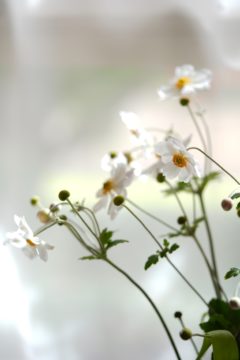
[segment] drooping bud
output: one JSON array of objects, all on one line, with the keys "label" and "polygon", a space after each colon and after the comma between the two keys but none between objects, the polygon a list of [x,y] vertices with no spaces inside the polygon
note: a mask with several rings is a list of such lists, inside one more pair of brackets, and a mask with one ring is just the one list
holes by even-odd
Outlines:
[{"label": "drooping bud", "polygon": [[240,308],[240,298],[237,296],[233,297],[229,300],[229,305],[231,309],[235,310],[239,310]]},{"label": "drooping bud", "polygon": [[119,206],[123,204],[125,200],[123,196],[119,195],[117,195],[113,200],[113,202],[115,206]]},{"label": "drooping bud", "polygon": [[190,100],[187,98],[183,97],[182,99],[181,97],[179,101],[182,106],[187,106],[188,105]]},{"label": "drooping bud", "polygon": [[60,191],[58,196],[61,201],[64,201],[70,197],[70,192],[66,190],[61,190],[63,191]]},{"label": "drooping bud", "polygon": [[222,200],[221,205],[223,209],[223,210],[227,211],[231,210],[231,209],[233,205],[233,203],[231,199],[230,198],[226,198]]},{"label": "drooping bud", "polygon": [[183,328],[180,333],[180,337],[184,340],[189,340],[192,336],[192,332],[191,330],[187,328]]}]

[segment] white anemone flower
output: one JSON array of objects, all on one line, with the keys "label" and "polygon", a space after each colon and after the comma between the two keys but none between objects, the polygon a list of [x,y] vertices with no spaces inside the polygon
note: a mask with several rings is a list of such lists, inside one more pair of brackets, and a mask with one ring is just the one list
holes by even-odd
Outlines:
[{"label": "white anemone flower", "polygon": [[108,207],[108,214],[110,215],[111,219],[115,218],[118,212],[121,207],[118,207],[113,204],[113,198],[117,195],[122,195],[125,199],[127,195],[126,187],[130,185],[134,178],[134,169],[128,169],[127,164],[123,163],[119,163],[111,168],[111,176],[108,180],[104,182],[102,187],[98,190],[96,196],[101,199],[95,204],[93,209],[95,212],[103,208]]},{"label": "white anemone flower", "polygon": [[32,259],[38,256],[42,261],[47,261],[48,257],[48,250],[52,250],[54,247],[48,244],[44,241],[35,236],[33,232],[27,223],[24,217],[20,217],[15,214],[14,220],[18,228],[16,232],[8,232],[6,235],[6,240],[3,244],[10,244],[18,248],[22,249],[26,256]]},{"label": "white anemone flower", "polygon": [[101,168],[105,171],[110,172],[112,168],[116,166],[120,163],[128,164],[127,163],[127,158],[122,152],[114,153],[116,152],[111,152],[104,155],[101,161]]},{"label": "white anemone flower", "polygon": [[178,181],[189,182],[192,176],[196,176],[200,177],[201,175],[199,167],[193,156],[188,152],[186,148],[182,142],[172,137],[156,145],[156,153],[159,158],[159,168],[163,174],[167,179],[171,179],[178,178]]},{"label": "white anemone flower", "polygon": [[174,98],[183,96],[187,96],[192,94],[199,90],[204,90],[210,88],[212,77],[212,72],[207,69],[195,70],[192,65],[182,65],[184,66],[176,67],[175,71],[175,75],[173,79],[169,83],[167,86],[163,86],[158,90],[158,94],[161,100],[165,100],[165,99],[173,97]]},{"label": "white anemone flower", "polygon": [[123,111],[119,113],[122,121],[130,132],[132,136],[131,137],[133,144],[137,146],[143,146],[147,147],[153,145],[154,141],[155,143],[153,136],[147,131],[142,127],[140,125],[140,120],[138,116],[133,112],[125,112]]}]

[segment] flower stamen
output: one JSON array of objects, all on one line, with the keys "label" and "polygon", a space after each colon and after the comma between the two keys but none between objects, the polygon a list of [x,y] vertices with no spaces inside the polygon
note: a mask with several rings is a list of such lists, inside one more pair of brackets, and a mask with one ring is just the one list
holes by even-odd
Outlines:
[{"label": "flower stamen", "polygon": [[191,82],[190,78],[188,77],[181,77],[181,79],[180,77],[176,83],[176,87],[178,90],[182,90],[184,86],[185,86]]},{"label": "flower stamen", "polygon": [[107,180],[109,181],[104,182],[103,187],[103,193],[106,194],[112,191],[110,190],[113,190],[114,186],[114,184],[112,180]]},{"label": "flower stamen", "polygon": [[175,153],[172,158],[172,160],[175,166],[179,167],[180,168],[186,167],[188,162],[187,157],[180,153]]},{"label": "flower stamen", "polygon": [[32,240],[28,239],[26,239],[27,244],[31,246],[32,247],[36,247],[36,245]]}]

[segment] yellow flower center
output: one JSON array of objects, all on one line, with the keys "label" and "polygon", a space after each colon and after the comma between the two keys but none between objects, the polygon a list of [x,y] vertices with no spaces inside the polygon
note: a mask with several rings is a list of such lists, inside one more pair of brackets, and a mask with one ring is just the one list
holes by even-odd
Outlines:
[{"label": "yellow flower center", "polygon": [[32,247],[36,247],[36,245],[32,240],[28,239],[26,241],[28,245],[30,245]]},{"label": "yellow flower center", "polygon": [[180,153],[175,153],[172,158],[172,160],[175,166],[179,167],[180,168],[186,167],[188,162],[187,158],[182,154]]},{"label": "yellow flower center", "polygon": [[181,79],[180,77],[176,83],[176,87],[179,91],[180,90],[186,85],[190,83],[191,81],[189,77],[181,77]]},{"label": "yellow flower center", "polygon": [[109,181],[104,182],[103,187],[103,193],[106,194],[110,192],[114,187],[114,184],[112,180],[107,180]]}]

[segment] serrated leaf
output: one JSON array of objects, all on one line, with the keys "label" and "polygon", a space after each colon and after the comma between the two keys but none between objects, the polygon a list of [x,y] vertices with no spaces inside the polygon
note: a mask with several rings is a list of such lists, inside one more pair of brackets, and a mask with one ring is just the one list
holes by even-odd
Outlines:
[{"label": "serrated leaf", "polygon": [[173,244],[172,244],[169,250],[169,252],[170,254],[175,251],[179,248],[179,245],[175,243]]},{"label": "serrated leaf", "polygon": [[233,267],[225,274],[224,278],[227,279],[238,276],[240,273],[240,269],[235,267]]},{"label": "serrated leaf", "polygon": [[208,174],[201,179],[201,182],[199,186],[199,191],[202,192],[210,181],[216,180],[220,175],[222,173],[218,172],[212,172]]},{"label": "serrated leaf", "polygon": [[116,246],[116,245],[129,242],[130,241],[124,240],[114,240],[110,242],[109,242],[107,246],[106,247],[107,250],[112,247]]},{"label": "serrated leaf", "polygon": [[213,354],[214,360],[239,360],[239,356],[238,347],[236,341],[234,337],[229,331],[223,330],[214,330],[216,331],[207,332],[209,333],[205,334],[203,342],[202,347],[196,359],[196,360],[200,360],[206,352],[211,345],[212,345],[213,349]]},{"label": "serrated leaf", "polygon": [[111,243],[111,239],[113,235],[113,231],[109,231],[106,227],[105,229],[103,229],[101,233],[99,238],[103,245],[105,245],[109,244],[110,241]]},{"label": "serrated leaf", "polygon": [[170,244],[167,239],[164,239],[163,242],[164,247],[168,247]]},{"label": "serrated leaf", "polygon": [[144,269],[146,270],[151,266],[155,264],[159,261],[159,256],[156,254],[152,254],[154,255],[149,256],[147,262],[145,264]]}]

